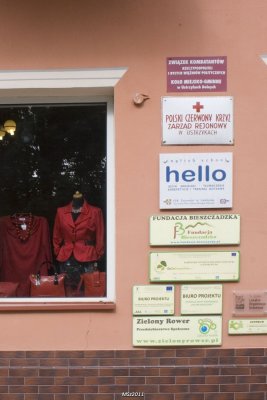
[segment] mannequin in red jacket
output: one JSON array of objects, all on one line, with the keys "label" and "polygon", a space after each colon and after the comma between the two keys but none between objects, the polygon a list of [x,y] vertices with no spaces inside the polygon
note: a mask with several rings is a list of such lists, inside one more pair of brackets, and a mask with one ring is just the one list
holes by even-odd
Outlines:
[{"label": "mannequin in red jacket", "polygon": [[95,264],[104,255],[104,224],[102,212],[100,208],[91,205],[86,201],[80,192],[76,192],[73,196],[72,202],[65,206],[57,209],[53,233],[53,240],[54,252],[59,263],[61,272],[65,272],[66,276],[67,296],[73,296],[80,280],[80,275],[85,272],[92,272]]}]

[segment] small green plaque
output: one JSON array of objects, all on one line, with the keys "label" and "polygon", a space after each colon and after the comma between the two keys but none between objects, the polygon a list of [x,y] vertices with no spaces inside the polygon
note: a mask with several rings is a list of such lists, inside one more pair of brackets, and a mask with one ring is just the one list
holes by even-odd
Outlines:
[{"label": "small green plaque", "polygon": [[243,319],[229,320],[228,323],[228,333],[231,335],[250,335],[263,334],[267,334],[267,320],[266,318],[264,319]]}]

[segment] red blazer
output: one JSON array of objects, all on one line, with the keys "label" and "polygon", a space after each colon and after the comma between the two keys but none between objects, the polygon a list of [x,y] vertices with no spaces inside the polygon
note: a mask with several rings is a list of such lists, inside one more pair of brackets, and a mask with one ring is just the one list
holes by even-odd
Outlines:
[{"label": "red blazer", "polygon": [[104,253],[104,224],[102,212],[100,208],[89,205],[85,200],[80,214],[76,220],[74,221],[72,217],[72,203],[57,209],[53,233],[53,242],[54,250],[57,260],[63,262],[69,259],[69,257],[73,254],[74,258],[80,262],[93,261],[98,261]]}]

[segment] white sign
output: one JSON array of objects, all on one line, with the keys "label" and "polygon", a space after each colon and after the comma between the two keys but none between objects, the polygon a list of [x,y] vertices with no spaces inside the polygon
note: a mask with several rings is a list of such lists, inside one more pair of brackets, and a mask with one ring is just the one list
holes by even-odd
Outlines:
[{"label": "white sign", "polygon": [[160,154],[160,209],[166,209],[211,208],[232,208],[232,153],[168,153],[166,154]]},{"label": "white sign", "polygon": [[208,97],[182,97],[162,97],[162,143],[166,145],[195,144],[233,144],[233,98],[224,96],[216,97],[212,96]]},{"label": "white sign", "polygon": [[187,317],[133,317],[133,346],[196,346],[221,345],[222,341],[222,316],[189,316]]},{"label": "white sign", "polygon": [[174,285],[143,285],[139,286],[133,286],[133,315],[170,315],[174,314]]},{"label": "white sign", "polygon": [[192,314],[222,314],[222,285],[218,284],[211,285],[181,285],[181,315]]}]

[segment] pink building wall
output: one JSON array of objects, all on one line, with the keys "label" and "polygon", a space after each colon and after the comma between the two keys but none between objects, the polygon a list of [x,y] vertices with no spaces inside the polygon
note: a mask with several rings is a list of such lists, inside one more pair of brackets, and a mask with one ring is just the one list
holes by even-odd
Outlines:
[{"label": "pink building wall", "polygon": [[[116,181],[116,311],[22,312],[0,313],[0,350],[51,350],[132,349],[132,286],[139,284],[148,284],[148,256],[150,251],[148,229],[149,216],[159,213],[158,156],[160,152],[217,152],[232,151],[234,156],[234,205],[230,212],[241,214],[241,244],[236,248],[241,253],[240,282],[223,284],[224,295],[223,310],[223,347],[265,347],[266,336],[244,336],[230,337],[227,333],[227,322],[232,316],[232,290],[266,289],[266,259],[267,213],[265,205],[267,201],[266,174],[266,101],[267,67],[259,57],[266,52],[267,25],[266,21],[267,5],[264,0],[224,0],[217,2],[210,0],[142,0],[136,1],[114,0],[49,0],[45,2],[37,0],[0,0],[1,21],[0,28],[0,70],[21,70],[126,67],[127,72],[115,88]],[[166,58],[172,56],[227,56],[228,68],[228,90],[220,95],[234,96],[234,122],[235,144],[231,146],[187,146],[161,147],[161,96],[173,95],[166,92]],[[132,99],[137,91],[149,95],[150,99],[140,108],[134,106]],[[221,247],[204,248],[207,250],[221,250]],[[180,301],[177,288],[176,304]]]}]

